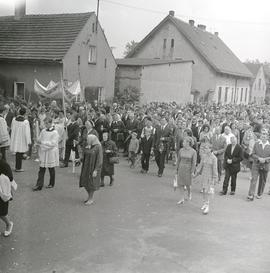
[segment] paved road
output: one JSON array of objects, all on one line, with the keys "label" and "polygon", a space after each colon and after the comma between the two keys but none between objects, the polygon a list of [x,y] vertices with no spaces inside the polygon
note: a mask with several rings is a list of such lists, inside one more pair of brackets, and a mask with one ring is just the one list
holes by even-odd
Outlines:
[{"label": "paved road", "polygon": [[[172,178],[175,170],[171,165],[167,165],[164,177],[160,178],[156,176],[156,166],[152,164],[150,173],[146,175],[140,174],[138,169],[129,169],[124,158],[116,169],[115,185],[111,187],[107,186],[95,194],[96,204],[90,207],[85,207],[83,201],[86,196],[83,189],[78,188],[79,167],[76,174],[72,174],[71,169],[57,169],[57,181],[55,189],[45,189],[40,192],[32,192],[31,188],[35,183],[39,164],[32,161],[24,161],[24,167],[27,171],[21,174],[14,174],[19,187],[15,200],[11,202],[10,214],[15,223],[14,232],[10,238],[0,237],[0,273],[14,272],[23,273],[73,273],[77,272],[90,273],[221,273],[233,272],[238,273],[270,273],[270,219],[269,215],[270,197],[265,194],[263,199],[252,202],[245,201],[248,185],[249,173],[241,173],[238,180],[237,192],[235,196],[214,196],[209,215],[205,216],[201,214],[200,207],[202,203],[199,184],[193,184],[193,200],[180,207],[176,205],[179,193],[172,190]],[[1,222],[0,229],[4,228]]]}]

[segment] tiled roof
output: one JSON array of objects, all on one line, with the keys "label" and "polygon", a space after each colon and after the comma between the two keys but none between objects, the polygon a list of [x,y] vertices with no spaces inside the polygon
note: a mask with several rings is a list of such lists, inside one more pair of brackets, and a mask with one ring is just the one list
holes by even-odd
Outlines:
[{"label": "tiled roof", "polygon": [[19,20],[15,20],[13,16],[8,16],[0,17],[0,59],[16,59],[57,61],[62,60],[64,56],[90,17],[92,13],[76,13],[74,14],[57,14],[35,15],[28,15],[24,16]]},{"label": "tiled roof", "polygon": [[191,60],[173,60],[155,59],[136,58],[125,58],[123,59],[116,59],[117,65],[137,66],[148,66],[155,65],[168,64],[177,63],[194,62]]},{"label": "tiled roof", "polygon": [[252,74],[250,72],[234,54],[218,36],[209,32],[200,29],[172,16],[169,15],[138,44],[134,49],[127,57],[133,57],[138,50],[146,43],[148,39],[152,37],[156,31],[157,31],[168,21],[174,24],[182,35],[183,35],[215,71],[231,75],[245,77],[252,77]]}]

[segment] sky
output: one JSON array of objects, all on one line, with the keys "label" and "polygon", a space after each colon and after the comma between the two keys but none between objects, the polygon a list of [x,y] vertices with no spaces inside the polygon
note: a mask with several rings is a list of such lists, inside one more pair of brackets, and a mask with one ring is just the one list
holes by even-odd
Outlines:
[{"label": "sky", "polygon": [[[270,15],[269,17],[270,4],[270,0],[202,0],[105,0],[100,0],[99,16],[99,20],[110,45],[113,49],[113,53],[116,58],[122,58],[124,52],[126,43],[133,40],[137,42],[141,41],[154,27],[168,15],[169,10],[174,10],[176,17],[186,22],[190,19],[195,20],[195,24],[203,24],[207,26],[207,31],[214,33],[215,31],[219,32],[219,36],[230,48],[238,57],[242,61],[257,59],[262,62],[266,61],[270,62]],[[97,4],[97,0],[26,0],[26,14],[69,13],[96,11]],[[14,2],[20,0],[0,0],[0,16],[10,15],[14,15]]]}]

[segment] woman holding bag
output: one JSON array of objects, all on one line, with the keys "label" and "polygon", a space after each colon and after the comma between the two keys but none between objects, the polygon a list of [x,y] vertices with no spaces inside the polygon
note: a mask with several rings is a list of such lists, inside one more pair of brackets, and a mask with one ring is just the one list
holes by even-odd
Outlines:
[{"label": "woman holding bag", "polygon": [[116,162],[115,163],[110,160],[117,155],[117,147],[114,141],[110,140],[108,131],[103,131],[102,135],[102,139],[103,139],[101,143],[103,152],[103,161],[101,175],[101,187],[104,187],[104,178],[105,176],[109,176],[110,178],[110,186],[112,186],[113,185],[114,177],[113,178],[114,172],[114,165]]},{"label": "woman holding bag", "polygon": [[85,205],[91,205],[94,203],[93,198],[94,192],[99,189],[100,185],[100,177],[103,159],[102,148],[97,136],[90,134],[87,138],[87,145],[85,148],[82,168],[81,171],[79,187],[84,187],[88,194],[88,197],[86,201],[85,200]]}]

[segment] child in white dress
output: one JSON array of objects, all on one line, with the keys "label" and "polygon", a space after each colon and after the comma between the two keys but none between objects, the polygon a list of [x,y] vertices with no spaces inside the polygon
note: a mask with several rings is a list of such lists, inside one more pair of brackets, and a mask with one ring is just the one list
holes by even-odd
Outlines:
[{"label": "child in white dress", "polygon": [[204,149],[204,155],[201,159],[201,161],[196,170],[194,176],[201,175],[200,179],[203,192],[203,204],[202,208],[203,214],[208,214],[209,210],[209,206],[210,196],[212,194],[214,194],[214,185],[218,182],[217,159],[216,157],[212,152],[210,143],[206,143]]}]

